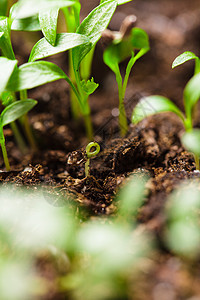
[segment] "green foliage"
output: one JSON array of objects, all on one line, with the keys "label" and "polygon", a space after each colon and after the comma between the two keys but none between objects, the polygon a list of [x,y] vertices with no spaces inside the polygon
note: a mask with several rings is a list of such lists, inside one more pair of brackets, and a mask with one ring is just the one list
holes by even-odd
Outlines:
[{"label": "green foliage", "polygon": [[57,21],[58,17],[59,9],[51,9],[45,12],[41,12],[39,15],[39,20],[41,29],[47,41],[53,46],[56,44],[57,25]]},{"label": "green foliage", "polygon": [[167,204],[166,211],[168,222],[165,235],[166,241],[171,250],[177,254],[181,255],[186,257],[193,258],[197,257],[200,249],[199,247],[200,243],[199,220],[198,212],[200,208],[200,203],[199,201],[200,197],[200,193],[197,184],[191,182],[187,182],[187,185],[183,185],[172,194]]},{"label": "green foliage", "polygon": [[14,52],[13,51],[10,36],[10,22],[8,18],[6,17],[0,17],[0,32],[4,33],[0,36],[0,48],[4,56],[10,59],[14,60],[15,58]]},{"label": "green foliage", "polygon": [[6,16],[8,4],[8,0],[1,0],[0,11],[0,16]]},{"label": "green foliage", "polygon": [[32,62],[24,64],[14,71],[10,79],[6,88],[9,91],[19,91],[27,89],[31,89],[38,86],[45,84],[49,82],[55,81],[59,79],[66,79],[66,74],[56,65],[50,62],[43,61],[40,61],[36,62]]},{"label": "green foliage", "polygon": [[36,100],[28,99],[26,100],[17,101],[7,106],[2,112],[0,116],[1,116],[0,126],[3,127],[6,125],[7,125],[24,115],[34,107],[37,103],[37,101]]},{"label": "green foliage", "polygon": [[17,64],[17,61],[15,60],[10,60],[4,57],[0,57],[0,98],[3,91],[4,91],[11,76]]},{"label": "green foliage", "polygon": [[70,6],[75,3],[73,2],[75,1],[65,0],[19,0],[15,5],[13,8],[11,18],[13,19],[17,18],[18,19],[22,19],[26,18],[31,17],[41,12],[45,12],[50,10],[51,9],[57,9],[55,10],[65,7]]},{"label": "green foliage", "polygon": [[72,33],[59,33],[61,34],[57,34],[55,47],[54,45],[53,47],[45,38],[40,39],[33,47],[29,58],[29,62],[48,57],[52,55],[60,53],[78,46],[82,44],[86,44],[90,42],[90,40],[85,36],[80,34]]},{"label": "green foliage", "polygon": [[[104,53],[103,57],[104,61],[115,74],[118,86],[119,96],[119,123],[122,137],[127,133],[128,127],[125,109],[124,106],[124,99],[127,85],[131,70],[136,61],[144,55],[149,49],[149,45],[148,36],[144,30],[137,28],[133,28],[130,33],[128,37],[121,34],[117,35],[116,39],[114,39],[110,46],[108,46]],[[123,80],[120,72],[119,63],[130,57],[131,57],[127,65],[125,77],[123,82]],[[135,50],[140,50],[136,55],[134,52]]]},{"label": "green foliage", "polygon": [[199,171],[200,167],[199,163],[200,153],[200,130],[198,129],[193,129],[192,131],[186,132],[182,135],[181,140],[183,145],[186,149],[194,154],[195,161],[196,165],[196,167]]},{"label": "green foliage", "polygon": [[183,53],[177,57],[176,58],[173,62],[172,64],[172,68],[174,68],[186,62],[194,59],[195,61],[195,71],[194,73],[196,74],[200,72],[200,61],[199,57],[196,56],[193,52],[187,51]]},{"label": "green foliage", "polygon": [[82,34],[86,36],[90,39],[90,44],[83,45],[74,49],[72,53],[73,59],[74,69],[77,73],[80,63],[85,56],[95,45],[100,38],[101,37],[101,33],[106,29],[115,10],[117,6],[117,2],[113,0],[111,0],[104,3],[103,3],[96,7],[83,21],[77,29],[76,33]]},{"label": "green foliage", "polygon": [[172,101],[165,97],[157,95],[153,96],[151,96],[143,98],[136,106],[133,112],[132,117],[132,123],[136,124],[145,118],[151,115],[164,112],[172,112],[176,114],[184,123],[184,116],[180,109],[175,105]]}]

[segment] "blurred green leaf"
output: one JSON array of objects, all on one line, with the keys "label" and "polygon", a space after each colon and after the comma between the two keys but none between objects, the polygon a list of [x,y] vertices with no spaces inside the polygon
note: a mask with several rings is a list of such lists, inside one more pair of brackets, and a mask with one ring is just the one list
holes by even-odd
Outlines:
[{"label": "blurred green leaf", "polygon": [[49,11],[51,9],[61,9],[59,8],[70,6],[74,4],[75,2],[71,0],[23,0],[19,0],[13,7],[11,16],[12,20],[16,18],[18,19],[22,18],[22,19],[30,17],[35,15],[41,12]]},{"label": "blurred green leaf", "polygon": [[179,116],[184,123],[184,117],[182,113],[174,103],[167,98],[162,96],[154,95],[156,96],[151,96],[143,98],[136,106],[133,111],[132,116],[132,123],[136,124],[145,118],[151,115],[164,112],[172,112]]},{"label": "blurred green leaf", "polygon": [[116,199],[118,202],[118,215],[124,218],[125,221],[130,222],[130,219],[134,217],[138,212],[138,210],[142,204],[144,200],[145,190],[145,185],[147,181],[147,175],[146,177],[145,175],[143,179],[136,177],[138,176],[132,175],[134,176],[130,176],[127,180],[127,183],[121,188],[116,197]]},{"label": "blurred green leaf", "polygon": [[53,46],[44,38],[40,39],[34,46],[31,52],[29,59],[29,61],[33,61],[47,57],[70,49],[89,42],[88,38],[80,34],[74,33],[60,33],[62,34],[57,34],[56,42],[55,46]]},{"label": "blurred green leaf", "polygon": [[193,52],[187,51],[183,53],[177,57],[175,59],[172,64],[172,68],[174,68],[190,60],[195,59],[199,59]]},{"label": "blurred green leaf", "polygon": [[39,31],[41,30],[40,25],[38,18],[38,16],[32,16],[32,17],[21,19],[14,19],[14,21],[12,23],[11,28],[12,30],[21,31]]},{"label": "blurred green leaf", "polygon": [[48,42],[53,46],[54,46],[56,42],[57,24],[59,9],[51,9],[47,11],[39,13],[39,18],[40,26],[45,37]]},{"label": "blurred green leaf", "polygon": [[37,103],[37,101],[36,100],[29,99],[25,100],[17,101],[9,105],[2,111],[1,116],[1,126],[3,127],[8,124],[9,124],[22,116],[32,109]]},{"label": "blurred green leaf", "polygon": [[197,73],[199,74],[193,76],[189,81],[186,86],[184,90],[184,102],[186,114],[186,116],[191,116],[192,114],[192,110],[195,105],[200,98],[200,73]]},{"label": "blurred green leaf", "polygon": [[6,16],[8,5],[8,0],[1,0],[0,9],[0,16]]},{"label": "blurred green leaf", "polygon": [[193,129],[192,131],[186,132],[182,135],[181,140],[182,143],[185,148],[189,151],[198,156],[200,156],[200,129]]}]

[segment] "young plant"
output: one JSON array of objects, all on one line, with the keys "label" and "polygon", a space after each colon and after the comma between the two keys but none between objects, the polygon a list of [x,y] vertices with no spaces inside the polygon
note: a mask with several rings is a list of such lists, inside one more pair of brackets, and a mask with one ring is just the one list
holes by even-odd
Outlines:
[{"label": "young plant", "polygon": [[[115,11],[117,6],[130,1],[110,0],[103,1],[93,10],[89,14],[79,26],[80,5],[78,1],[71,1],[70,14],[68,8],[64,7],[63,11],[64,11],[68,24],[72,24],[70,30],[76,31],[76,33],[54,34],[56,33],[57,13],[48,11],[45,15],[43,21],[40,13],[40,25],[42,25],[42,30],[45,35],[46,39],[42,39],[36,44],[31,53],[29,60],[31,62],[65,51],[64,46],[66,40],[62,38],[64,34],[67,39],[67,35],[74,36],[75,41],[78,35],[82,35],[89,40],[84,45],[74,48],[71,52],[71,62],[73,66],[73,71],[69,71],[75,74],[68,81],[77,98],[80,110],[84,118],[87,135],[90,141],[93,137],[93,132],[90,113],[90,107],[88,101],[89,95],[93,93],[98,86],[93,79],[88,80],[88,76],[94,49],[96,44],[101,37],[101,33],[105,30],[109,23],[111,18]],[[81,65],[85,59],[84,71],[81,71]],[[29,2],[26,0],[22,0],[27,6]],[[20,10],[17,13],[22,17],[26,16],[21,13],[19,14]],[[43,26],[48,22],[49,26]],[[68,20],[72,19],[72,23]],[[76,85],[73,83],[75,79]],[[26,17],[31,15],[27,14]]]},{"label": "young plant", "polygon": [[199,163],[200,155],[200,129],[194,129],[189,132],[186,132],[182,135],[181,140],[183,145],[186,149],[192,153],[193,153],[195,161],[197,171],[198,170],[200,170],[200,161]]},{"label": "young plant", "polygon": [[[119,32],[107,32],[112,40],[111,44],[108,46],[104,52],[103,58],[106,65],[115,73],[116,79],[118,85],[119,101],[119,124],[120,128],[121,136],[125,136],[128,130],[128,124],[124,104],[124,100],[128,81],[132,68],[136,61],[144,55],[149,49],[149,44],[148,37],[145,31],[139,28],[132,28],[135,22],[136,18],[135,16],[129,16],[123,22]],[[127,66],[124,79],[123,81],[119,66],[120,63],[131,56]],[[136,50],[140,50],[136,53],[135,52]]]},{"label": "young plant", "polygon": [[[86,150],[87,161],[86,159],[85,166],[85,175],[87,178],[90,173],[90,160],[91,158],[96,156],[100,151],[100,147],[98,143],[96,142],[90,142],[86,147],[85,152]],[[94,149],[93,150],[93,151],[90,150]]]},{"label": "young plant", "polygon": [[[0,16],[0,49],[4,57],[14,62],[13,65],[10,61],[10,68],[14,65],[10,73],[8,72],[1,59],[2,84],[0,89],[2,93],[0,96],[3,104],[6,105],[16,101],[16,97],[15,92],[20,92],[20,100],[25,100],[28,98],[27,94],[27,90],[49,82],[51,82],[63,78],[68,81],[68,79],[63,71],[55,65],[51,63],[42,61],[29,63],[23,65],[18,68],[14,52],[12,46],[10,34],[11,33],[12,25],[15,24],[14,28],[19,30],[31,23],[30,20],[20,19],[21,21],[17,18],[18,5],[26,1],[21,1],[12,6],[8,17]],[[62,35],[62,43],[61,47],[58,40],[58,46],[64,51],[82,44],[84,43],[88,43],[88,38],[79,34],[66,34],[68,36]],[[31,145],[33,150],[36,150],[36,146],[28,121],[26,114],[21,120],[23,126],[25,130],[28,140]],[[16,124],[12,123],[11,126],[17,139],[23,151],[24,143]],[[4,74],[9,74],[9,77],[5,84]],[[69,1],[64,1],[65,5],[70,4]],[[58,5],[58,2],[54,2],[54,5]],[[21,9],[24,10],[24,5]]]},{"label": "young plant", "polygon": [[[183,97],[185,111],[184,115],[181,110],[169,99],[165,97],[156,95],[143,98],[136,106],[132,114],[132,123],[136,124],[137,123],[147,117],[154,114],[165,112],[172,112],[176,114],[180,119],[183,123],[186,132],[191,132],[193,128],[193,111],[196,104],[200,98],[200,73],[194,75],[187,84],[184,90]],[[195,157],[196,166],[198,169],[199,163],[199,157],[194,153]]]}]

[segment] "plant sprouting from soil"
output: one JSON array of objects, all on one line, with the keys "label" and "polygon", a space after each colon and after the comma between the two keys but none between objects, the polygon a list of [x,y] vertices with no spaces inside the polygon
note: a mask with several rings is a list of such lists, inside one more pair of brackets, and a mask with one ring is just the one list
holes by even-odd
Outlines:
[{"label": "plant sprouting from soil", "polygon": [[86,153],[87,161],[85,163],[85,176],[87,177],[89,175],[90,171],[90,160],[91,158],[96,156],[100,151],[100,147],[98,143],[96,142],[90,142],[86,147],[85,151]]},{"label": "plant sprouting from soil", "polygon": [[[184,115],[181,110],[169,99],[165,97],[157,95],[145,97],[137,104],[133,111],[132,116],[132,123],[136,124],[137,123],[147,117],[158,113],[167,112],[173,112],[179,117],[183,124],[187,133],[187,137],[190,133],[193,135],[192,130],[193,132],[193,114],[194,108],[200,97],[200,73],[198,73],[192,77],[187,84],[184,90],[183,95],[183,99],[185,111]],[[199,168],[199,154],[194,152],[196,167]]]},{"label": "plant sprouting from soil", "polygon": [[[88,15],[79,26],[80,5],[79,1],[72,1],[69,9],[65,5],[63,11],[65,16],[68,29],[71,33],[66,33],[56,34],[57,22],[58,14],[56,9],[52,10],[52,9],[44,14],[39,13],[40,19],[40,25],[45,37],[38,41],[38,42],[33,48],[29,58],[29,63],[64,51],[70,49],[70,72],[71,78],[67,77],[67,80],[77,99],[80,111],[84,119],[87,135],[89,140],[93,140],[93,132],[90,113],[90,108],[88,100],[89,95],[93,93],[99,85],[95,83],[93,78],[87,80],[90,73],[90,68],[94,50],[96,44],[100,38],[102,33],[107,27],[118,5],[125,3],[130,1],[124,1],[108,0],[104,1],[94,9]],[[80,36],[85,36],[85,42],[75,48],[71,47],[66,48],[65,45],[69,44],[70,40],[75,43]],[[73,110],[77,116],[77,106],[75,102],[73,105]],[[23,2],[27,4],[33,2],[25,0]],[[49,26],[45,26],[48,22]]]},{"label": "plant sprouting from soil", "polygon": [[[149,44],[148,37],[145,31],[139,28],[131,28],[135,25],[136,17],[132,15],[125,18],[124,22],[122,24],[119,32],[105,31],[103,36],[105,40],[111,41],[110,45],[106,49],[104,52],[103,58],[106,65],[115,73],[116,79],[118,85],[119,101],[119,124],[120,128],[121,136],[125,136],[127,132],[128,128],[126,113],[124,105],[124,101],[128,80],[133,66],[138,59],[142,57],[145,53],[149,51]],[[127,65],[125,75],[123,80],[120,70],[119,64],[129,57],[131,57]]]}]

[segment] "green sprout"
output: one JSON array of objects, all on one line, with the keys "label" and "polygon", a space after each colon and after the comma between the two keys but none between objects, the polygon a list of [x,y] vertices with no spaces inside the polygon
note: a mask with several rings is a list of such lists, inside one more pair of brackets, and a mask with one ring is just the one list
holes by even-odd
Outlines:
[{"label": "green sprout", "polygon": [[[86,147],[85,151],[86,151],[87,160],[85,164],[85,176],[87,177],[89,175],[90,171],[90,158],[91,158],[97,155],[100,151],[100,147],[98,143],[96,142],[90,142]],[[93,152],[92,150],[93,148]]]},{"label": "green sprout", "polygon": [[[136,61],[144,55],[149,49],[149,44],[148,37],[145,31],[139,28],[132,28],[136,20],[136,16],[128,16],[123,22],[119,32],[106,32],[104,36],[108,33],[113,42],[108,46],[104,52],[103,58],[106,65],[115,73],[116,79],[118,85],[119,101],[119,123],[121,134],[121,136],[125,136],[128,130],[128,124],[124,104],[124,100],[128,81],[132,68]],[[131,56],[127,66],[124,79],[123,81],[119,66],[120,63]],[[136,50],[140,50],[136,53],[135,52]]]},{"label": "green sprout", "polygon": [[[25,21],[19,22],[20,19],[24,20],[28,18],[32,18],[39,13],[39,25],[45,37],[39,41],[33,48],[28,62],[31,62],[62,52],[69,50],[69,73],[68,82],[75,95],[77,100],[73,100],[72,109],[74,116],[77,116],[77,101],[81,113],[84,119],[88,139],[93,140],[93,130],[91,121],[90,110],[88,99],[89,95],[93,93],[98,87],[93,78],[88,80],[90,74],[91,64],[95,46],[100,38],[102,33],[107,27],[118,5],[123,4],[130,1],[111,0],[103,1],[94,9],[89,14],[80,25],[80,4],[78,0],[74,1],[59,1],[59,5],[57,1],[51,1],[51,6],[47,9],[47,0],[40,1],[38,0],[21,0],[12,8],[12,15],[16,17],[15,28],[19,30],[23,23],[24,23],[27,28],[27,24]],[[67,28],[69,33],[56,34],[57,27],[58,13],[59,9],[62,9],[66,20]],[[38,30],[38,22],[37,22],[29,26],[32,30]],[[81,43],[77,44],[81,37],[86,38]],[[37,6],[38,2],[42,2]],[[71,45],[75,43],[77,45]]]},{"label": "green sprout", "polygon": [[[198,101],[200,97],[200,73],[198,73],[192,77],[187,84],[184,90],[183,95],[184,106],[185,110],[185,114],[183,114],[181,110],[169,99],[165,97],[157,95],[145,97],[137,104],[133,111],[132,116],[132,123],[136,124],[145,118],[151,115],[164,112],[173,112],[179,117],[183,124],[187,133],[192,133],[193,127],[193,114],[195,106]],[[195,157],[196,167],[199,168],[199,156],[194,153]]]}]

